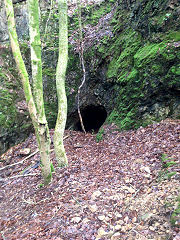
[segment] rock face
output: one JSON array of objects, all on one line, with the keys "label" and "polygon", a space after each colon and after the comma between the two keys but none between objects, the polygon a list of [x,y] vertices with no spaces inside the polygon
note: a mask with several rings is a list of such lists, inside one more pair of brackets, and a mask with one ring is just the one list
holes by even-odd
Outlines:
[{"label": "rock face", "polygon": [[[106,1],[86,14],[86,8],[83,16],[87,23],[84,28],[85,61],[87,72],[87,81],[82,92],[81,106],[83,111],[86,104],[98,104],[104,106],[108,114],[108,121],[117,123],[121,129],[137,128],[168,117],[176,118],[180,118],[180,67],[179,62],[180,54],[179,50],[180,46],[179,17],[180,9],[180,5],[178,1],[124,1],[121,0],[117,1],[111,1],[111,7]],[[77,50],[76,46],[73,40],[74,36],[69,38],[76,52]],[[77,74],[77,65],[73,72]]]},{"label": "rock face", "polygon": [[[88,129],[97,131],[100,126],[97,122],[102,124],[105,119],[110,122],[115,122],[122,129],[137,128],[169,117],[180,118],[180,36],[179,27],[180,5],[178,0],[118,0],[104,1],[88,1],[89,5],[83,7],[82,12],[84,43],[84,56],[86,71],[86,81],[81,91],[80,98],[80,108]],[[24,99],[18,75],[8,45],[8,36],[3,6],[1,6],[0,17],[0,49],[1,53],[0,62],[0,76],[2,96],[0,100],[0,123],[0,153],[4,151],[10,146],[9,141],[13,142],[23,138],[18,135],[27,136],[32,129],[25,106],[23,110],[17,106],[22,105]],[[41,1],[41,25],[43,48],[43,69],[46,111],[50,127],[54,127],[57,109],[55,78],[55,71],[57,59],[58,40],[57,36],[58,30],[56,6],[50,11],[51,7],[45,1]],[[69,6],[69,60],[67,74],[67,83],[66,88],[68,100],[68,111],[67,128],[81,130],[77,110],[77,91],[82,79],[82,72],[79,57],[78,34],[78,20],[75,10],[75,3]],[[26,2],[16,0],[14,4],[18,35],[21,42],[21,47],[28,71],[30,74],[29,60],[30,56],[28,44],[28,23]],[[14,132],[18,139],[14,140],[10,137]],[[89,122],[95,122],[94,126]]]}]

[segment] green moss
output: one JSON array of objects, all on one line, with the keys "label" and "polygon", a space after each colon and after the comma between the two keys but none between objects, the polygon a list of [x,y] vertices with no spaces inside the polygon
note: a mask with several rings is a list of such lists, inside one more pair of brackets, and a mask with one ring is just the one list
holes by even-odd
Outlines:
[{"label": "green moss", "polygon": [[99,142],[103,140],[104,132],[104,131],[103,127],[101,127],[96,136],[96,142]]},{"label": "green moss", "polygon": [[174,63],[174,66],[171,67],[168,72],[165,76],[165,80],[163,81],[168,85],[166,86],[178,88],[180,87],[179,75],[180,77],[180,64],[175,65]]},{"label": "green moss", "polygon": [[163,73],[163,66],[159,64],[156,64],[152,65],[152,70],[153,74],[158,75]]},{"label": "green moss", "polygon": [[51,171],[52,173],[56,171],[55,170],[53,164],[51,162],[50,168],[51,166]]},{"label": "green moss", "polygon": [[113,0],[108,1],[110,2],[103,2],[99,5],[91,6],[87,7],[82,10],[83,14],[87,14],[86,20],[86,24],[96,25],[101,17],[105,16],[107,14],[112,10],[112,5],[117,1]]},{"label": "green moss", "polygon": [[180,41],[180,31],[173,31],[169,33],[168,38],[168,39],[176,41]]},{"label": "green moss", "polygon": [[134,68],[133,68],[129,75],[127,77],[127,81],[129,81],[134,80],[134,81],[138,80],[138,75],[139,75],[138,71]]},{"label": "green moss", "polygon": [[[149,94],[152,92],[156,93],[159,88],[159,83],[166,87],[178,86],[179,67],[176,63],[178,62],[178,52],[172,41],[167,40],[167,39],[159,43],[154,43],[147,41],[143,44],[141,37],[134,31],[128,28],[118,36],[112,45],[111,49],[111,53],[113,57],[108,67],[107,76],[108,79],[113,79],[119,86],[119,93],[116,99],[116,106],[108,118],[109,122],[116,122],[120,127],[122,129],[138,128],[140,126],[145,126],[155,121],[159,121],[168,115],[168,113],[156,116],[152,114],[150,117],[141,118],[139,115],[138,110],[141,104],[147,99]],[[172,62],[174,63],[172,68]]]},{"label": "green moss", "polygon": [[42,72],[43,76],[47,76],[55,79],[55,75],[56,71],[54,68],[46,67],[48,68],[43,68]]},{"label": "green moss", "polygon": [[52,171],[44,181],[44,186],[46,186],[51,182],[52,178]]},{"label": "green moss", "polygon": [[162,51],[166,46],[164,43],[159,43],[161,44],[149,44],[139,49],[135,55],[134,56],[134,64],[138,69],[143,67],[143,66],[151,63],[154,58],[156,58],[156,56],[160,55]]},{"label": "green moss", "polygon": [[1,93],[0,102],[0,126],[1,126],[5,129],[11,129],[13,128],[15,123],[17,120],[17,114],[16,107],[14,104],[16,96],[15,93],[10,93],[10,90],[12,86],[12,83],[8,81],[8,76],[7,72],[1,68],[0,68],[0,89]]},{"label": "green moss", "polygon": [[114,54],[114,56],[108,67],[107,76],[107,78],[115,78],[120,82],[125,80],[128,76],[131,71],[131,68],[133,64],[133,56],[137,51],[139,48],[141,44],[141,39],[140,35],[131,29],[128,28],[122,33],[112,45],[111,49],[110,47],[111,54]]},{"label": "green moss", "polygon": [[56,123],[57,113],[58,106],[57,103],[51,102],[49,101],[44,103],[46,116],[48,122],[49,128],[54,128]]},{"label": "green moss", "polygon": [[180,76],[180,64],[177,65],[172,67],[171,66],[170,72],[175,75]]}]

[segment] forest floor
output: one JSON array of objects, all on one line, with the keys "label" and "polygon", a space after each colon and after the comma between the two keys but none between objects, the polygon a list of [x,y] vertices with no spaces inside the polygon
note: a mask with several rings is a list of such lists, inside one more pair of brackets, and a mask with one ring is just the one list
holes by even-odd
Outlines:
[{"label": "forest floor", "polygon": [[[180,221],[177,215],[174,221],[174,228],[171,224],[170,220],[174,211],[178,206],[178,202],[180,173],[179,169],[180,151],[180,121],[170,119],[149,126],[145,128],[123,132],[118,131],[115,125],[106,126],[102,141],[97,143],[95,134],[70,131],[65,131],[65,146],[69,162],[69,168],[57,168],[52,144],[51,158],[55,167],[52,183],[46,187],[41,187],[41,173],[38,165],[39,157],[35,138],[33,134],[24,142],[12,148],[1,157],[0,168],[0,240],[31,240],[40,239],[45,240],[49,239],[56,240],[95,240],[111,239],[132,240],[141,239],[166,240],[170,239],[179,240],[180,236],[179,228]],[[31,149],[31,155],[23,156],[26,147]],[[3,167],[15,163],[19,164],[2,169]],[[53,135],[53,129],[50,134]]]}]

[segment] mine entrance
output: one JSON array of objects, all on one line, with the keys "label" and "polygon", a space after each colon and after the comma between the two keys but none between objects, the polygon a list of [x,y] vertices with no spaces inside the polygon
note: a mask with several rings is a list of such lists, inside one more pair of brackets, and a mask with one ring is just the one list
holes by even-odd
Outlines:
[{"label": "mine entrance", "polygon": [[[81,113],[83,121],[84,126],[86,131],[89,132],[93,131],[96,132],[98,131],[101,126],[102,126],[105,121],[107,117],[107,113],[105,108],[103,106],[99,105],[97,106],[93,105],[89,105],[81,109]],[[75,128],[79,131],[83,131],[82,130],[81,126],[80,121],[78,121]]]}]

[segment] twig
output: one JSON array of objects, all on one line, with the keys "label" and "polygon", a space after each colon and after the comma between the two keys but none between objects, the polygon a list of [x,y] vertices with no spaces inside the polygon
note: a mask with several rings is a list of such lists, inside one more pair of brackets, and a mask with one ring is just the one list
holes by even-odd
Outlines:
[{"label": "twig", "polygon": [[133,196],[134,199],[135,197],[140,190],[141,189],[138,189]]},{"label": "twig", "polygon": [[[5,169],[8,168],[21,164],[25,161],[33,156],[39,152],[39,149],[37,149],[37,150],[22,160],[16,163],[10,164],[12,165],[7,165],[1,168],[0,167],[0,171]],[[63,140],[67,139],[70,135],[68,135],[64,137]],[[51,149],[50,152],[53,152],[54,150],[55,149]]]},{"label": "twig", "polygon": [[141,236],[143,236],[145,240],[147,239],[144,235],[135,230],[131,230],[133,231]]},{"label": "twig", "polygon": [[136,224],[137,225],[133,227],[129,232],[129,233],[133,231],[140,225],[141,225],[141,221],[140,223]]},{"label": "twig", "polygon": [[35,176],[38,176],[40,174],[27,174],[25,175],[16,175],[5,179],[3,180],[7,180],[21,177]]},{"label": "twig", "polygon": [[31,205],[35,204],[36,203],[32,200],[31,199],[27,200],[24,198],[24,193],[22,198],[23,202],[24,202]]},{"label": "twig", "polygon": [[37,202],[36,203],[35,199],[31,200],[30,197],[27,201],[24,197],[24,193],[22,199],[24,201],[21,201],[31,205],[36,205],[47,200],[50,200],[50,198],[46,198],[41,200]]},{"label": "twig", "polygon": [[53,0],[51,0],[50,7],[50,12],[46,23],[45,30],[44,39],[46,37],[47,33],[47,26],[51,16],[53,5]]},{"label": "twig", "polygon": [[5,169],[16,165],[21,164],[26,160],[30,158],[35,155],[35,154],[39,152],[39,150],[37,150],[31,154],[19,162],[9,165],[3,166],[5,167],[0,168],[0,171]]},{"label": "twig", "polygon": [[70,135],[65,135],[67,136],[64,136],[63,140],[67,139]]},{"label": "twig", "polygon": [[83,148],[83,146],[79,145],[75,145],[72,147],[77,148]]},{"label": "twig", "polygon": [[86,72],[84,62],[84,58],[83,53],[84,49],[83,42],[82,29],[81,12],[81,0],[78,0],[77,2],[78,8],[78,12],[79,28],[79,53],[80,61],[82,66],[83,74],[83,79],[80,86],[79,85],[78,92],[78,112],[81,125],[83,132],[86,133],[86,132],[83,122],[82,116],[80,110],[80,93],[81,89],[83,86],[85,82],[86,78]]},{"label": "twig", "polygon": [[135,191],[134,196],[133,194],[133,199],[141,189],[136,190],[136,187],[135,189],[131,183],[130,185]]}]

